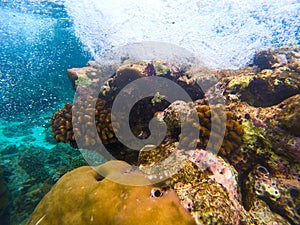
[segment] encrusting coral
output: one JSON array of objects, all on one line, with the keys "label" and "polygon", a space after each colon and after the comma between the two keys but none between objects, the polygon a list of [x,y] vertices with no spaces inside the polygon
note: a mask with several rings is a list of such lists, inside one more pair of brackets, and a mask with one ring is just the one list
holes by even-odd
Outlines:
[{"label": "encrusting coral", "polygon": [[240,224],[246,221],[250,223],[252,220],[251,216],[246,212],[242,205],[239,190],[237,187],[237,173],[234,168],[224,161],[222,158],[204,150],[198,149],[192,153],[192,155],[189,160],[181,170],[171,178],[171,182],[174,189],[181,200],[182,204],[189,210],[194,217],[197,224]]}]

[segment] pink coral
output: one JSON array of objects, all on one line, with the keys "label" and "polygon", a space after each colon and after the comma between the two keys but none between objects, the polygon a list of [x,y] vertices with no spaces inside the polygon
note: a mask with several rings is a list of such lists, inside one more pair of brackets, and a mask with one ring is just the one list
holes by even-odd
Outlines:
[{"label": "pink coral", "polygon": [[196,149],[198,150],[195,150],[192,156],[191,161],[197,165],[197,166],[203,170],[208,170],[213,173],[210,177],[214,179],[220,184],[226,188],[229,194],[230,200],[234,202],[238,199],[239,199],[239,195],[237,191],[237,183],[236,178],[237,172],[228,164],[221,158],[207,151],[200,149]]}]

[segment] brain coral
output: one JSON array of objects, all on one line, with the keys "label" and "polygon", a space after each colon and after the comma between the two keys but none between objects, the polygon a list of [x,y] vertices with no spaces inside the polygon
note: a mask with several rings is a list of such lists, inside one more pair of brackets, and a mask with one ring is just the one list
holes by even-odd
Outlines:
[{"label": "brain coral", "polygon": [[131,225],[135,224],[148,225],[154,225],[172,224],[176,225],[189,224],[196,224],[190,214],[180,205],[179,200],[174,191],[170,190],[164,190],[160,187],[148,186],[128,186],[115,183],[107,179],[103,179],[93,168],[85,166],[74,170],[64,175],[39,204],[26,225],[38,224],[51,225],[67,225],[71,224],[76,225],[88,224],[107,225]]}]

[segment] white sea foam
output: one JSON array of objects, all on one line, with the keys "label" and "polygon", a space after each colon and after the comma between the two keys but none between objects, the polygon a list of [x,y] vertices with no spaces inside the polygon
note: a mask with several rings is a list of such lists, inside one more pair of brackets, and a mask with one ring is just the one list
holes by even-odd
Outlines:
[{"label": "white sea foam", "polygon": [[299,43],[300,0],[258,0],[248,1],[226,0],[154,0],[150,1],[136,0],[109,0],[65,0],[65,5],[68,13],[74,21],[77,36],[96,58],[108,50],[135,42],[148,41],[155,41],[166,42],[180,46],[192,52],[206,65],[215,68],[237,68],[250,62],[255,52],[259,49]]}]

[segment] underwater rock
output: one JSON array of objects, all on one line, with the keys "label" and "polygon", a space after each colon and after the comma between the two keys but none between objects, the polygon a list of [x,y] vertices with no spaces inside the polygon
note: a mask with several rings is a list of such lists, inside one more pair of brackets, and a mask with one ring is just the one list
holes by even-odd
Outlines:
[{"label": "underwater rock", "polygon": [[292,134],[298,137],[300,137],[300,95],[295,95],[283,103],[281,104],[282,110],[278,118],[280,122],[282,127]]},{"label": "underwater rock", "polygon": [[[237,101],[244,101],[253,106],[258,107],[269,107],[275,105],[292,96],[300,93],[299,62],[300,64],[299,51],[300,51],[298,46],[294,47],[284,47],[277,49],[264,51],[260,54],[268,58],[278,58],[283,57],[287,59],[280,63],[274,64],[272,67],[268,66],[261,66],[262,68],[259,72],[253,67],[247,67],[236,70],[229,70],[219,71],[218,73],[221,77],[219,81],[219,86],[223,85],[222,92],[228,100],[235,100],[229,98],[235,97]],[[280,59],[276,59],[275,62],[280,61]],[[264,64],[269,64],[269,62],[264,62]],[[281,56],[276,56],[277,53]],[[214,91],[216,91],[215,87]]]},{"label": "underwater rock", "polygon": [[264,69],[271,69],[275,63],[278,63],[278,61],[275,55],[273,55],[273,51],[271,50],[264,50],[256,53],[255,58],[254,56],[253,64],[258,66],[259,68],[263,70]]},{"label": "underwater rock", "polygon": [[[246,182],[247,189],[245,191],[245,196],[244,200],[246,208],[250,208],[250,211],[255,214],[260,213],[255,210],[262,210],[257,206],[263,204],[269,206],[265,208],[269,210],[268,217],[272,217],[275,222],[277,217],[273,218],[274,213],[271,213],[270,209],[274,212],[282,217],[281,221],[287,220],[284,224],[298,224],[300,219],[299,210],[300,205],[299,198],[300,188],[298,181],[286,179],[280,179],[280,176],[271,175],[268,169],[261,165],[256,165],[253,169],[248,175]],[[264,200],[264,204],[262,201],[259,200]]]},{"label": "underwater rock", "polygon": [[[246,170],[251,167],[252,163],[256,160],[269,161],[275,161],[281,158],[287,158],[294,161],[295,160],[299,162],[300,158],[299,151],[299,138],[297,137],[283,125],[283,121],[290,115],[286,111],[290,105],[296,104],[299,95],[295,95],[274,106],[264,108],[251,106],[244,102],[231,102],[225,107],[232,110],[240,119],[242,127],[244,131],[243,139],[243,143],[240,149],[241,155],[237,155],[236,159],[230,156],[228,159],[239,171]],[[290,124],[291,127],[297,126],[297,122],[296,124]],[[236,166],[241,168],[239,170]]]},{"label": "underwater rock", "polygon": [[68,69],[67,72],[68,77],[71,83],[74,90],[75,90],[77,86],[89,87],[88,86],[93,83],[92,82],[91,79],[92,79],[97,75],[98,71],[97,69],[90,66],[88,66],[86,67],[80,68],[76,68]]},{"label": "underwater rock", "polygon": [[291,223],[278,214],[273,212],[267,204],[267,203],[260,199],[256,199],[255,203],[251,209],[249,211],[250,215],[254,218],[255,218],[256,224],[267,225],[271,224],[282,225],[290,225]]},{"label": "underwater rock", "polygon": [[232,78],[228,84],[226,92],[237,95],[241,101],[246,101],[250,105],[257,107],[267,107],[272,106],[278,104],[282,101],[292,96],[300,93],[300,82],[299,73],[286,68],[279,67],[274,70],[263,70],[256,74],[237,74]]},{"label": "underwater rock", "polygon": [[[179,142],[164,146],[148,151],[147,154],[142,151],[139,156],[140,164],[139,169],[145,173],[149,173],[145,166],[153,167],[151,172],[156,172],[155,164],[160,162],[168,157],[169,164],[164,168],[170,173],[165,183],[173,188],[180,199],[181,203],[193,216],[197,224],[239,224],[248,221],[252,221],[251,217],[245,210],[241,202],[241,195],[238,184],[238,175],[237,171],[220,157],[210,152],[200,149],[185,151],[187,157],[184,157],[182,150],[177,149]],[[151,179],[154,176],[162,176],[166,173],[158,171],[156,175],[151,174]],[[180,155],[181,153],[182,157],[172,158],[174,154]],[[181,164],[180,168],[177,166]]]},{"label": "underwater rock", "polygon": [[227,163],[220,157],[201,149],[198,149],[193,152],[191,157],[184,167],[176,174],[171,179],[172,186],[181,200],[182,205],[189,210],[194,217],[197,224],[240,224],[244,222],[251,222],[252,219],[242,206],[240,192],[239,194],[237,171]]},{"label": "underwater rock", "polygon": [[296,71],[300,72],[299,68],[300,64],[300,50],[298,46],[291,46],[287,47],[283,47],[275,49],[273,49],[258,51],[254,57],[253,64],[262,70],[267,69],[273,69],[277,67],[281,67],[285,66],[291,68]]},{"label": "underwater rock", "polygon": [[27,225],[40,223],[53,225],[58,224],[62,225],[65,224],[101,224],[105,225],[110,224],[119,224],[126,225],[139,224],[143,225],[166,224],[195,224],[194,220],[184,208],[180,205],[179,200],[173,190],[163,190],[159,187],[151,186],[128,186],[115,183],[107,179],[100,177],[98,173],[91,167],[82,167],[65,174],[39,204],[30,218],[27,222]]}]

